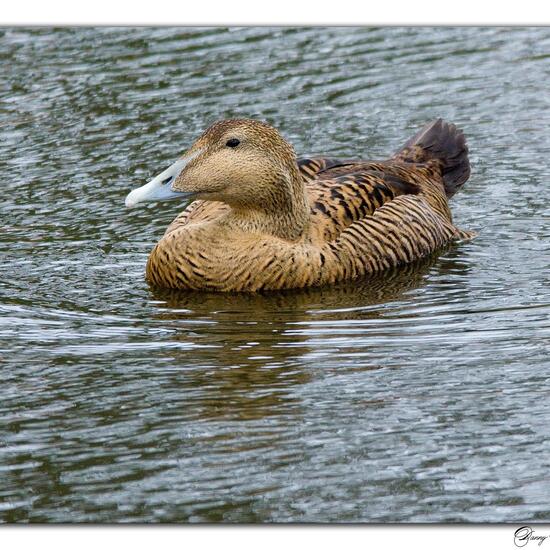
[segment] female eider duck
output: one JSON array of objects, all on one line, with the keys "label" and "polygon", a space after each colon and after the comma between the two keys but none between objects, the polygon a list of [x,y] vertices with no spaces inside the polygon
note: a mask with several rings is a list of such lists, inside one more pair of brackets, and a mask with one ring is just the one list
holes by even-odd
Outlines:
[{"label": "female eider duck", "polygon": [[208,129],[180,159],[146,185],[131,192],[126,199],[126,205],[172,198],[193,202],[175,219],[152,251],[147,263],[146,278],[153,286],[212,291],[251,291],[285,289],[324,285],[371,274],[419,259],[453,241],[472,238],[474,233],[463,231],[453,225],[448,201],[469,177],[468,151],[462,131],[440,119],[427,125],[388,160],[379,162],[325,158],[297,158],[291,145],[273,128],[266,123],[245,119],[219,121]]}]

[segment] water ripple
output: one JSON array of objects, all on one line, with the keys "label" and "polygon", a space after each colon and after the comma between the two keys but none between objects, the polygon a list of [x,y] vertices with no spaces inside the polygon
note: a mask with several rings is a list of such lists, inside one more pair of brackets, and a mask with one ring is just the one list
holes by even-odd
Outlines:
[{"label": "water ripple", "polygon": [[[0,92],[2,163],[6,175],[1,203],[0,367],[2,371],[0,449],[0,522],[226,522],[319,521],[496,522],[549,520],[547,381],[550,349],[550,256],[548,218],[549,99],[540,88],[548,69],[548,28],[105,28],[8,28],[0,30],[0,58],[4,63]],[[150,290],[142,276],[147,254],[178,210],[168,205],[125,211],[124,195],[173,161],[211,121],[232,116],[256,116],[277,125],[301,153],[384,158],[427,120],[441,115],[466,129],[473,167],[471,179],[452,203],[457,225],[479,231],[479,237],[405,269],[336,287],[248,296]]]}]

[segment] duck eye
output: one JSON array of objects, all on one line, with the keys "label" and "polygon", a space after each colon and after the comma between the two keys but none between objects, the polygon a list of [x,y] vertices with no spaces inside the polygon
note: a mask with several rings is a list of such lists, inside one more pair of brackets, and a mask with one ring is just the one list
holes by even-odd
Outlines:
[{"label": "duck eye", "polygon": [[239,139],[235,138],[231,138],[226,142],[226,146],[234,148],[238,146],[240,143]]}]

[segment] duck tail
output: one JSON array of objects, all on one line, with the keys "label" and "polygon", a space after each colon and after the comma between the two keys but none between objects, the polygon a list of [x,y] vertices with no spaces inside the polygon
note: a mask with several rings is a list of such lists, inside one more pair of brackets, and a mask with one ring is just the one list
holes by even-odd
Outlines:
[{"label": "duck tail", "polygon": [[453,124],[445,122],[441,118],[429,123],[403,145],[395,154],[393,158],[399,161],[411,163],[427,163],[434,162],[438,165],[441,172],[447,197],[452,197],[468,179],[470,174],[470,166],[468,156],[468,150],[464,133]]}]

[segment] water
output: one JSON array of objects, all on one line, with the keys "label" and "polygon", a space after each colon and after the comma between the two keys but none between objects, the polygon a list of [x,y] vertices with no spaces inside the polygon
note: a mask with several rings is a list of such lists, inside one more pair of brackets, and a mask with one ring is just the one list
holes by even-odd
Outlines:
[{"label": "water", "polygon": [[[550,413],[548,402],[550,315],[550,135],[550,28],[400,28],[34,28],[0,29],[1,250],[0,275],[0,522],[457,522],[550,521]],[[464,128],[471,149],[472,177],[452,205],[457,226],[479,231],[479,237],[409,268],[374,279],[314,290],[250,296],[152,291],[143,279],[146,256],[179,209],[171,202],[126,211],[124,195],[166,167],[214,120],[235,116],[259,117],[276,125],[301,153],[385,158],[428,120],[441,116]]]}]

